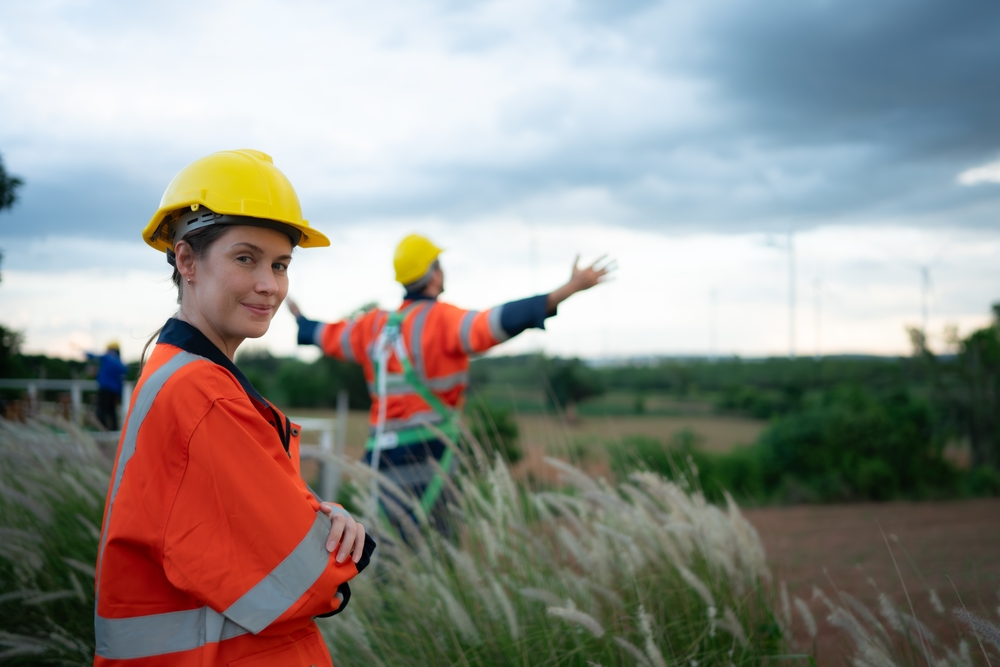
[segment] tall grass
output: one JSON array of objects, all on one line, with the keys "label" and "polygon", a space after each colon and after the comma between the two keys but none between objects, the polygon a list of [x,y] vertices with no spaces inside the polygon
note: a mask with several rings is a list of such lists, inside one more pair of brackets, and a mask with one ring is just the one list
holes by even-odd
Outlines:
[{"label": "tall grass", "polygon": [[[400,506],[389,509],[401,520],[403,536],[384,525],[378,529],[379,547],[374,565],[353,583],[354,595],[345,613],[320,622],[338,665],[640,665],[645,666],[757,665],[785,650],[783,622],[775,615],[770,577],[758,535],[731,500],[724,506],[711,506],[698,489],[645,471],[617,485],[590,478],[564,462],[549,460],[564,478],[560,487],[533,491],[515,480],[502,458],[488,459],[475,443],[449,489],[454,520],[449,536],[433,531],[415,503],[415,523]],[[88,435],[58,421],[16,424],[0,420],[0,662],[7,664],[89,664],[93,654],[93,566],[110,463]],[[369,468],[347,460],[343,465],[360,489],[367,489]],[[357,503],[363,515],[369,498],[362,492]],[[371,527],[377,524],[371,516],[362,518]]]},{"label": "tall grass", "polygon": [[0,660],[8,664],[91,664],[93,659],[93,608],[94,570],[100,526],[111,463],[90,436],[63,421],[41,421],[19,424],[0,419],[0,619]]},{"label": "tall grass", "polygon": [[[708,504],[699,490],[673,483],[651,472],[635,473],[624,483],[612,484],[591,478],[561,461],[547,460],[562,473],[562,487],[535,491],[516,482],[501,456],[489,460],[474,445],[451,489],[453,529],[448,537],[429,529],[416,503],[386,508],[402,526],[395,532],[382,522],[378,530],[379,558],[372,568],[354,582],[352,601],[344,613],[321,623],[338,665],[623,665],[756,665],[785,650],[781,621],[774,613],[771,580],[758,534],[730,498],[724,508]],[[343,462],[357,489],[368,489],[371,472],[361,464]],[[373,507],[363,492],[353,502],[359,508]],[[362,520],[372,527],[378,520],[369,515]]]}]

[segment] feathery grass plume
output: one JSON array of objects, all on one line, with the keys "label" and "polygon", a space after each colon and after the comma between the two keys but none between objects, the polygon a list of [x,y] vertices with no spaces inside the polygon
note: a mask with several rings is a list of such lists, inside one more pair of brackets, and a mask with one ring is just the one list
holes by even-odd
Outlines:
[{"label": "feathery grass plume", "polygon": [[698,595],[702,599],[708,610],[708,618],[714,618],[716,614],[716,607],[714,597],[709,589],[700,579],[684,566],[680,565],[677,568],[682,578]]},{"label": "feathery grass plume", "polygon": [[792,620],[790,604],[790,600],[786,583],[784,580],[781,580],[779,587],[779,595],[780,599],[782,616],[781,617],[784,623],[784,630],[789,633],[792,625]]},{"label": "feathery grass plume", "polygon": [[497,580],[493,578],[492,583],[492,590],[507,621],[510,633],[512,639],[516,640],[520,638],[520,630],[516,612],[512,603],[505,590]]},{"label": "feathery grass plume", "polygon": [[622,637],[614,636],[614,642],[624,650],[643,667],[653,667],[648,658],[643,651],[633,644]]},{"label": "feathery grass plume", "polygon": [[547,615],[553,617],[575,624],[585,629],[596,637],[601,638],[605,633],[604,629],[597,620],[591,616],[572,607],[548,607],[546,610]]},{"label": "feathery grass plume", "polygon": [[522,588],[519,592],[521,596],[542,602],[548,605],[557,607],[561,605],[564,601],[556,595],[546,590],[531,588]]},{"label": "feathery grass plume", "polygon": [[814,640],[817,636],[817,625],[814,617],[807,603],[801,598],[795,595],[793,602],[806,628],[808,636]]},{"label": "feathery grass plume", "polygon": [[903,634],[906,632],[903,622],[898,611],[892,601],[886,593],[880,593],[878,599],[880,613],[892,629],[898,633]]},{"label": "feathery grass plume", "polygon": [[938,614],[942,615],[945,613],[945,609],[940,599],[936,590],[932,588],[928,592],[929,597],[929,601],[932,607]]},{"label": "feathery grass plume", "polygon": [[744,629],[740,623],[732,609],[727,607],[724,610],[722,618],[716,621],[717,625],[735,638],[739,642],[741,646],[746,646],[748,640]]},{"label": "feathery grass plume", "polygon": [[969,628],[980,638],[993,645],[996,649],[1000,650],[1000,628],[988,621],[974,614],[963,608],[955,608],[953,611],[954,616],[961,621]]},{"label": "feathery grass plume", "polygon": [[465,640],[475,643],[479,641],[479,634],[467,610],[463,604],[459,602],[447,585],[436,586],[433,591],[428,591],[429,596],[435,592],[440,596],[443,602],[449,618],[452,624]]},{"label": "feathery grass plume", "polygon": [[655,644],[652,626],[652,619],[646,611],[643,605],[640,605],[638,612],[641,630],[645,640],[645,652],[648,657],[651,664],[655,667],[667,667],[659,647]]}]

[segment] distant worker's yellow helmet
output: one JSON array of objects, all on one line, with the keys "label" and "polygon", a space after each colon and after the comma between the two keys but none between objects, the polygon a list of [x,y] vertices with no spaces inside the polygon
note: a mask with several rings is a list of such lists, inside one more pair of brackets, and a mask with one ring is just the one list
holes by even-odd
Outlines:
[{"label": "distant worker's yellow helmet", "polygon": [[120,351],[120,346],[118,342],[119,341],[110,341],[107,345],[107,350],[110,351]]},{"label": "distant worker's yellow helmet", "polygon": [[170,250],[185,233],[212,224],[250,224],[275,228],[288,233],[295,244],[304,247],[319,247],[331,245],[326,236],[311,227],[302,216],[299,200],[289,180],[274,165],[271,157],[257,150],[241,149],[214,153],[193,162],[180,171],[167,186],[158,210],[143,231],[143,237],[147,244],[160,251]]},{"label": "distant worker's yellow helmet", "polygon": [[443,250],[438,247],[427,238],[417,234],[412,234],[404,238],[397,246],[394,255],[394,264],[396,280],[405,286],[413,283],[423,278]]}]

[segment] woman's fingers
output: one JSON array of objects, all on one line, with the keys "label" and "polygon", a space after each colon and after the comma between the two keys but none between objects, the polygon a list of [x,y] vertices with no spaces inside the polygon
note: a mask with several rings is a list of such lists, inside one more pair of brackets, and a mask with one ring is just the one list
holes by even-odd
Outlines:
[{"label": "woman's fingers", "polygon": [[336,549],[341,540],[344,535],[348,522],[348,518],[342,514],[333,514],[331,517],[331,529],[327,541],[326,548],[328,552],[333,553]]},{"label": "woman's fingers", "polygon": [[361,523],[357,523],[357,532],[353,552],[353,562],[358,563],[363,553],[365,541],[365,535],[366,535],[364,527]]},{"label": "woman's fingers", "polygon": [[358,530],[358,524],[353,518],[347,517],[342,538],[340,542],[340,548],[336,556],[336,561],[343,564],[349,556],[354,546]]},{"label": "woman's fingers", "polygon": [[363,553],[366,532],[363,525],[348,515],[339,512],[335,512],[336,506],[329,503],[320,503],[320,509],[331,518],[331,527],[326,546],[328,552],[333,553],[340,546],[339,550],[336,555],[336,562],[341,563],[351,556],[354,563],[358,563]]}]

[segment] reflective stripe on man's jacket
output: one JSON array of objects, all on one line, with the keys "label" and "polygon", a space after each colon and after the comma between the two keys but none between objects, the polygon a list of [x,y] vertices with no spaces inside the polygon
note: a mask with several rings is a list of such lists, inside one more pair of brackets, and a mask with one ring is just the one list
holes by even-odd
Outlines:
[{"label": "reflective stripe on man's jacket", "polygon": [[106,505],[96,576],[96,665],[242,665],[331,665],[329,655],[312,617],[337,612],[350,596],[346,582],[365,566],[375,543],[367,541],[363,562],[338,564],[324,546],[331,522],[299,475],[298,428],[264,400],[229,360],[196,329],[176,319],[166,324],[135,390],[119,448]]},{"label": "reflective stripe on man's jacket", "polygon": [[[453,305],[418,295],[408,295],[399,309],[412,308],[402,325],[401,332],[414,369],[420,379],[447,407],[460,406],[468,380],[469,359],[471,355],[482,353],[529,328],[544,328],[544,320],[556,312],[547,312],[546,294],[507,303],[482,312],[465,310]],[[353,319],[332,323],[322,323],[298,318],[300,344],[316,344],[329,356],[363,365],[372,401],[370,424],[375,427],[379,410],[372,355],[375,342],[389,318],[388,311],[373,309]],[[424,423],[437,423],[442,420],[405,380],[400,362],[393,353],[388,364],[386,432],[400,431]]]}]

